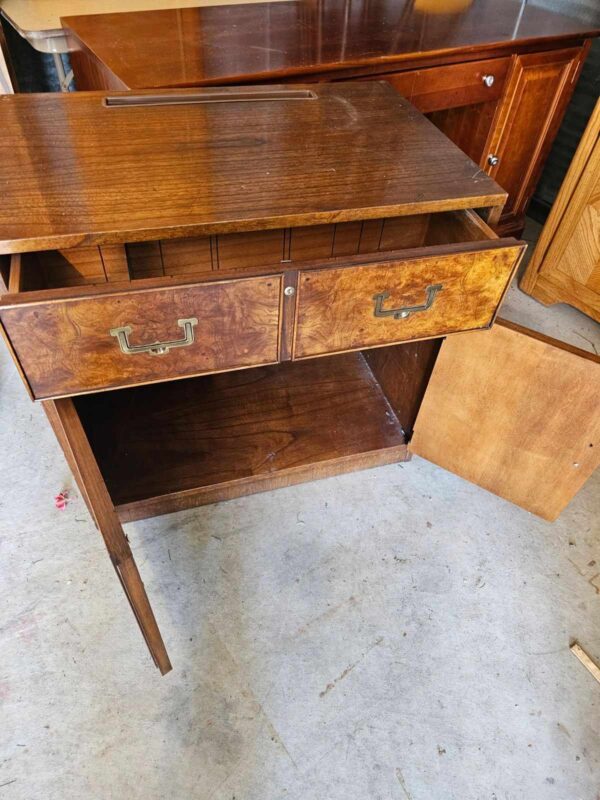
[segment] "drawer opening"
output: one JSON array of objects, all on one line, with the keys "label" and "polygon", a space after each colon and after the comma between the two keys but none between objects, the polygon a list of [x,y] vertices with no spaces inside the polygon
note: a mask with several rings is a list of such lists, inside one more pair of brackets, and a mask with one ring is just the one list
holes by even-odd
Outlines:
[{"label": "drawer opening", "polygon": [[316,261],[325,262],[341,258],[431,247],[444,244],[457,244],[496,239],[496,235],[474,211],[466,210],[304,227],[152,241],[45,251],[12,256],[9,269],[4,268],[9,293],[97,285],[115,282],[127,282],[150,278],[174,278],[202,276],[218,271],[233,272],[251,269],[280,272]]},{"label": "drawer opening", "polygon": [[375,254],[388,251],[422,248],[443,244],[457,244],[496,239],[496,235],[474,211],[446,211],[446,212],[285,229],[280,229],[129,244],[125,246],[129,273],[132,280],[151,277],[177,277],[219,271],[233,271],[264,268],[273,271],[282,271],[316,261],[326,261],[351,256]]},{"label": "drawer opening", "polygon": [[397,416],[361,353],[353,353],[301,363],[289,363],[73,398],[113,500],[122,519],[131,520],[325,476],[407,459],[405,436]]},{"label": "drawer opening", "polygon": [[54,250],[20,254],[12,257],[9,280],[9,292],[14,293],[88,285],[95,285],[106,283],[108,279],[101,255],[99,247],[84,247],[67,250]]}]

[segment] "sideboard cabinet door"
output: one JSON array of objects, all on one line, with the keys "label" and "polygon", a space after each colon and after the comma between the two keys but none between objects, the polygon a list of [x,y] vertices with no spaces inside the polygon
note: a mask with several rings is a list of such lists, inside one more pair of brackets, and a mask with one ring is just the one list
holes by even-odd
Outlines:
[{"label": "sideboard cabinet door", "polygon": [[512,62],[510,56],[398,72],[380,76],[431,120],[443,133],[477,163],[483,163],[486,146],[504,94],[504,90]]},{"label": "sideboard cabinet door", "polygon": [[523,217],[544,163],[571,96],[587,47],[583,47],[513,57],[513,63],[502,102],[498,110],[481,166],[508,192],[509,198],[505,207],[501,223],[503,234],[511,231],[511,223],[516,230],[523,227]]}]

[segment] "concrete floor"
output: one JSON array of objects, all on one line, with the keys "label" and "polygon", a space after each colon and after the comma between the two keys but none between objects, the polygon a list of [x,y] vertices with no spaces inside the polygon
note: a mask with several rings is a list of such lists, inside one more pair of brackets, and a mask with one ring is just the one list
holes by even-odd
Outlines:
[{"label": "concrete floor", "polygon": [[[549,524],[422,460],[361,472],[126,526],[175,667],[165,679],[154,669],[101,543],[40,408],[31,404],[3,347],[0,351],[0,555],[0,800],[378,800],[597,800],[600,796],[600,687],[567,649],[572,637],[600,660],[600,472],[593,477],[556,523]],[[600,326],[565,306],[546,309],[512,288],[503,314],[581,346],[600,349]],[[53,496],[65,486],[76,493],[64,513],[54,509]]]}]

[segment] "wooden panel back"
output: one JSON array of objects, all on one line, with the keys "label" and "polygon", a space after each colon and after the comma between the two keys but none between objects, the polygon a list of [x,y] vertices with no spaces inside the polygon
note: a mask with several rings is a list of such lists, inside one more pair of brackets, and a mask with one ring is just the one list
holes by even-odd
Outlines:
[{"label": "wooden panel back", "polygon": [[430,243],[462,241],[472,241],[474,237],[467,221],[466,212],[448,212],[435,215],[425,214],[386,219],[248,232],[201,237],[191,237],[101,247],[106,268],[113,270],[108,279],[114,280],[123,275],[120,248],[126,255],[132,279],[200,274],[214,270],[232,270],[274,266],[363,253],[418,247],[423,245],[430,229],[439,231],[436,239]]},{"label": "wooden panel back", "polygon": [[139,278],[139,279],[164,276],[164,266],[162,256],[161,246],[159,241],[151,241],[149,242],[138,242],[127,244],[126,247],[127,258],[129,265],[129,270],[132,278]]},{"label": "wooden panel back", "polygon": [[47,288],[103,283],[107,279],[99,247],[81,247],[64,250],[43,252],[38,254],[38,262],[40,270],[44,277],[44,283]]},{"label": "wooden panel back", "polygon": [[115,245],[104,245],[100,247],[100,252],[106,275],[107,281],[111,282],[116,281],[127,281],[130,277],[129,268],[125,246],[120,244]]},{"label": "wooden panel back", "polygon": [[59,251],[25,254],[26,279],[22,289],[55,288],[152,278],[201,275],[218,269],[227,271],[289,265],[294,263],[391,250],[409,249],[427,245],[474,241],[495,237],[473,212],[467,210],[414,215],[383,219],[209,236],[190,237],[76,248]]},{"label": "wooden panel back", "polygon": [[168,275],[182,275],[207,272],[213,270],[212,255],[212,249],[210,237],[191,237],[181,239],[163,240],[160,244],[164,273]]},{"label": "wooden panel back", "polygon": [[284,233],[282,229],[258,231],[244,233],[224,235],[216,237],[218,259],[216,268],[227,270],[234,270],[240,268],[263,266],[269,266],[280,264],[283,258],[284,242]]},{"label": "wooden panel back", "polygon": [[416,424],[411,446],[413,452],[548,520],[556,518],[600,463],[600,359],[509,323],[502,322],[489,331],[448,338],[442,346]]}]

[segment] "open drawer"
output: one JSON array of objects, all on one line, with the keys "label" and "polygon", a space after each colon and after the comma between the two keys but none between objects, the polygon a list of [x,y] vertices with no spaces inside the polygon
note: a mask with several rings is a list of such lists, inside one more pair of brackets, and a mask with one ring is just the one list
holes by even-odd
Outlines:
[{"label": "open drawer", "polygon": [[[408,253],[390,254],[389,259],[299,271],[293,357],[297,359],[380,346],[397,342],[441,336],[451,333],[490,327],[525,249],[524,244],[511,239],[502,240],[472,211],[430,215],[423,227],[421,247]],[[407,225],[409,219],[395,221],[398,230]]]},{"label": "open drawer", "polygon": [[[12,257],[7,292],[0,299],[0,322],[33,397],[44,399],[249,367],[444,335],[491,325],[525,246],[513,240],[500,240],[474,212],[466,210],[283,230],[281,240],[289,246],[281,249],[277,263],[264,242],[278,240],[277,231],[260,240],[256,232],[220,236],[216,247],[201,238],[185,240],[185,273],[165,274],[165,254],[175,247],[144,245],[117,248],[81,248],[70,251],[29,253]],[[206,264],[206,250],[229,254],[227,262]]]},{"label": "open drawer", "polygon": [[272,275],[200,282],[148,281],[26,292],[4,296],[0,316],[5,335],[34,399],[42,399],[185,377],[277,362],[279,349],[281,276]]}]

